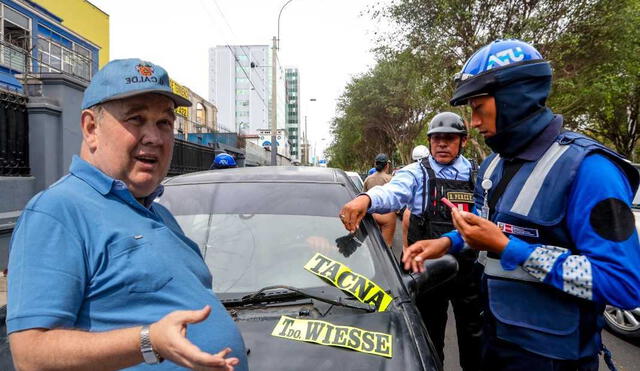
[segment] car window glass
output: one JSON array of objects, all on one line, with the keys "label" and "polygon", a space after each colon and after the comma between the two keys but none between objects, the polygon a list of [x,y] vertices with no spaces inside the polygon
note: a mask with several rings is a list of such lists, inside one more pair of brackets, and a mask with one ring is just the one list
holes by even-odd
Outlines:
[{"label": "car window glass", "polygon": [[351,245],[356,247],[348,251],[339,248],[336,240],[346,234],[338,218],[312,216],[257,214],[220,214],[216,215],[180,215],[177,219],[184,232],[199,245],[208,266],[212,272],[215,293],[244,293],[254,291],[266,286],[277,285],[289,285],[301,288],[327,286],[326,282],[304,269],[304,265],[318,252],[334,260],[339,261],[348,266],[354,271],[368,277],[372,277],[376,275],[368,237]]}]

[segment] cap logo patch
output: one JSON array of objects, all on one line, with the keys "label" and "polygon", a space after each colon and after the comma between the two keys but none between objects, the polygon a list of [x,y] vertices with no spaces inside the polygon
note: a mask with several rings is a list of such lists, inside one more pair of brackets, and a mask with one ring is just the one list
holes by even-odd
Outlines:
[{"label": "cap logo patch", "polygon": [[158,82],[162,83],[163,82],[154,75],[154,69],[151,65],[147,64],[137,64],[136,69],[141,76],[132,76],[124,78],[126,84],[151,82],[154,83],[158,83]]},{"label": "cap logo patch", "polygon": [[148,65],[138,64],[136,67],[136,68],[141,75],[145,77],[149,77],[153,75],[154,71],[152,66]]},{"label": "cap logo patch", "polygon": [[505,66],[514,63],[522,61],[526,57],[521,47],[516,47],[503,50],[492,55],[489,58],[487,66],[487,70],[497,67]]}]

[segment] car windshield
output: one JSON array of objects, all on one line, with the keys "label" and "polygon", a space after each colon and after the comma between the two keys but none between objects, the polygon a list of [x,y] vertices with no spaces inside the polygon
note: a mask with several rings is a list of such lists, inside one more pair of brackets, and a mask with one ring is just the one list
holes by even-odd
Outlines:
[{"label": "car windshield", "polygon": [[187,236],[197,243],[213,276],[214,291],[224,297],[237,297],[273,285],[287,285],[303,288],[325,287],[327,283],[303,267],[317,252],[344,264],[354,271],[374,280],[383,287],[388,288],[378,271],[372,240],[364,231],[354,236],[349,236],[337,216],[341,206],[351,198],[344,186],[337,184],[318,184],[219,183],[209,184],[167,186],[160,202],[171,211]]}]

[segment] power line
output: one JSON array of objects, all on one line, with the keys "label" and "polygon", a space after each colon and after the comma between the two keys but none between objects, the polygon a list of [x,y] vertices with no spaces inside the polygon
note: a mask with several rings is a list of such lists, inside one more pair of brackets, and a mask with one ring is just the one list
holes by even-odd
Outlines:
[{"label": "power line", "polygon": [[[269,106],[262,95],[261,95],[244,67],[240,62],[238,57],[233,49],[228,42],[225,41],[226,47],[229,49],[233,56],[236,63],[236,65],[240,67],[243,73],[253,88],[259,98],[263,103],[268,110]],[[219,6],[216,0],[212,0],[222,18],[224,22],[227,26],[233,35],[235,35],[221,8]],[[204,7],[211,18],[213,19],[213,17],[205,6]],[[249,55],[247,55],[243,50],[243,54],[249,59]],[[239,47],[242,49],[242,46]],[[264,79],[264,76],[261,77]]]},{"label": "power line", "polygon": [[[231,33],[231,34],[237,38],[237,36],[233,30],[233,29],[227,19],[217,1],[218,0],[212,0],[224,22]],[[247,58],[247,59],[251,60],[249,54],[250,53],[245,50],[245,46],[239,45],[238,45],[240,48],[242,52]],[[265,78],[263,77],[265,76],[260,73],[262,78]]]}]

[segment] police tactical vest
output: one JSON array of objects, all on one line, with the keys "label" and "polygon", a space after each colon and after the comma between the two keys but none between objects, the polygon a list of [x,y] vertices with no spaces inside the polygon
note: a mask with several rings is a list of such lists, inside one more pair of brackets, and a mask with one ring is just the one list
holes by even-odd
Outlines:
[{"label": "police tactical vest", "polygon": [[469,180],[459,180],[445,179],[437,177],[429,162],[429,158],[423,158],[421,162],[421,169],[423,173],[422,202],[423,208],[420,218],[412,214],[408,236],[409,241],[414,242],[420,240],[438,238],[443,234],[452,231],[454,229],[450,210],[440,199],[446,197],[461,210],[468,211],[472,211],[474,200],[473,195],[474,181],[476,170],[475,162],[472,162],[472,168],[470,172]]},{"label": "police tactical vest", "polygon": [[[487,279],[488,306],[495,321],[497,337],[516,344],[529,351],[556,359],[576,359],[597,354],[600,349],[600,331],[603,324],[602,315],[603,307],[592,302],[565,293],[555,288],[542,283],[520,267],[512,271],[503,270],[498,256],[482,254],[478,260],[486,266],[484,272]],[[638,186],[638,172],[619,155],[588,137],[572,132],[564,132],[559,134],[551,145],[537,161],[523,162],[508,181],[508,185],[500,196],[490,212],[489,217],[505,234],[514,236],[529,243],[556,246],[568,249],[574,254],[579,254],[571,238],[565,222],[571,187],[579,167],[586,156],[596,152],[605,156],[623,169],[633,188]],[[511,166],[497,154],[492,154],[483,163],[479,171],[477,183],[489,178],[494,186],[486,195],[491,201],[494,192],[501,181],[503,170]],[[476,208],[480,209],[484,205],[485,191],[477,184],[475,196]]]}]

